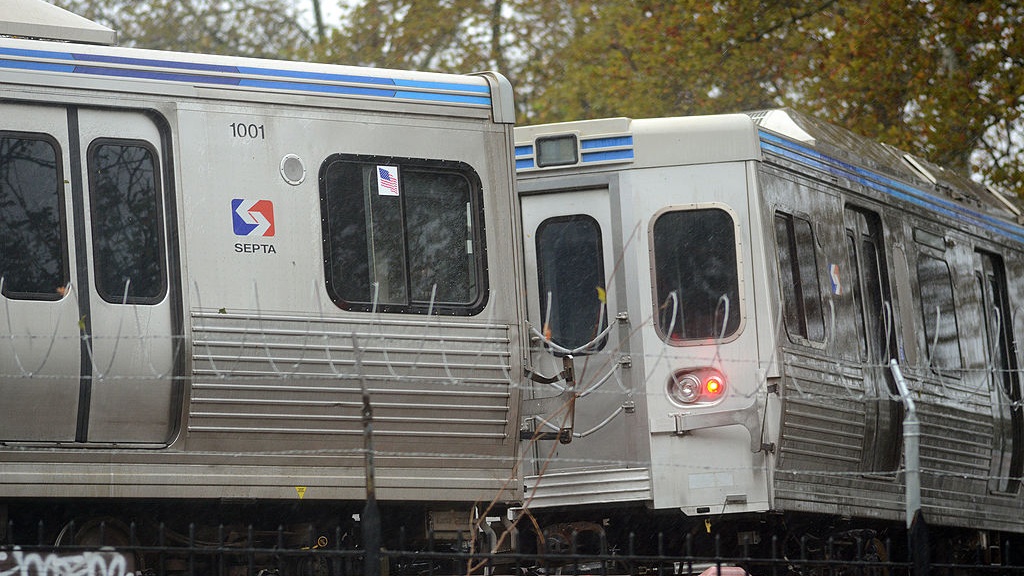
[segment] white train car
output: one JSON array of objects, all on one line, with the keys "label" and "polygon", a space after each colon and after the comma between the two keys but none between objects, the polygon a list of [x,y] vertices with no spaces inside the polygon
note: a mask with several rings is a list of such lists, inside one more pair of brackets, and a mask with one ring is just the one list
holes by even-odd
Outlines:
[{"label": "white train car", "polygon": [[[202,503],[267,502],[332,518],[347,518],[345,501],[358,513],[368,490],[362,398],[371,400],[376,498],[393,510],[456,511],[461,522],[475,503],[518,501],[513,472],[518,448],[518,380],[523,372],[522,295],[518,208],[512,163],[513,100],[510,85],[499,74],[449,75],[130,49],[102,45],[113,33],[46,4],[24,11],[25,22],[4,22],[0,39],[0,514],[0,527],[43,519],[56,530],[70,518],[197,520]],[[468,523],[448,524],[439,513],[434,528],[470,530]],[[266,517],[275,527],[293,516]]]},{"label": "white train car", "polygon": [[624,547],[630,531],[651,547],[660,531],[664,550],[679,550],[686,535],[705,538],[703,552],[716,553],[710,538],[721,535],[724,554],[746,554],[744,547],[807,543],[824,554],[826,540],[866,543],[888,537],[900,548],[907,506],[903,441],[904,409],[890,361],[895,360],[911,389],[920,421],[921,509],[929,524],[947,531],[938,539],[943,554],[996,543],[1024,532],[1024,500],[1020,488],[1024,455],[1019,343],[1024,335],[1024,229],[1017,203],[903,153],[785,109],[756,114],[634,120],[616,118],[516,128],[516,157],[523,216],[529,316],[533,325],[532,369],[538,381],[524,404],[524,453],[535,463],[526,472],[526,508],[550,523],[546,536],[551,547],[607,531],[608,540]]}]

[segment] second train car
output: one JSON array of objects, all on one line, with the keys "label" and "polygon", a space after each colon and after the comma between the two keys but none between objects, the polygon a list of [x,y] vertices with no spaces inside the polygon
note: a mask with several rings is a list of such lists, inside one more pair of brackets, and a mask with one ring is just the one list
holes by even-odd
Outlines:
[{"label": "second train car", "polygon": [[920,419],[921,512],[944,550],[987,548],[1024,532],[1024,422],[1021,404],[1021,340],[1024,336],[1024,231],[1018,202],[898,150],[864,139],[789,109],[748,114],[652,119],[615,118],[516,128],[516,157],[523,214],[534,386],[524,403],[524,454],[533,462],[526,475],[526,507],[547,523],[548,545],[566,545],[572,537],[602,533],[622,547],[627,534],[662,534],[667,551],[689,535],[721,539],[727,553],[780,540],[791,544],[876,535],[902,545],[907,510],[903,434],[906,411],[897,386],[897,371],[905,376]]}]

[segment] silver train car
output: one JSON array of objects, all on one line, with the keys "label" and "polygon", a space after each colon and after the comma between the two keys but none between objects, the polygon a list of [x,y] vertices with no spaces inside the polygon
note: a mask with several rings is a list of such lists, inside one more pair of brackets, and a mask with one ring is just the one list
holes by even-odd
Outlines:
[{"label": "silver train car", "polygon": [[[1016,200],[957,177],[944,169],[787,109],[752,114],[652,119],[615,118],[516,128],[516,159],[523,218],[534,383],[524,401],[525,508],[546,522],[548,546],[567,546],[570,539],[601,534],[624,547],[625,535],[663,533],[665,550],[677,550],[687,533],[708,545],[718,535],[725,554],[777,542],[852,542],[854,537],[906,545],[907,471],[919,471],[921,513],[943,558],[1019,538],[1024,531],[1024,423],[1021,400],[1024,327],[1024,220]],[[913,400],[919,427],[918,459],[904,459],[905,396]],[[910,394],[900,395],[900,376]]]},{"label": "silver train car", "polygon": [[[107,29],[42,3],[31,10],[4,12],[26,20],[4,22],[0,39],[0,531],[42,520],[55,531],[73,519],[79,527],[98,517],[115,521],[225,523],[240,508],[277,503],[265,517],[274,527],[317,517],[349,519],[367,498],[367,449],[372,447],[375,494],[385,521],[415,518],[438,531],[469,531],[472,507],[503,506],[522,497],[517,481],[519,390],[524,354],[521,246],[512,146],[513,102],[510,84],[498,74],[447,75],[129,49],[103,45],[114,37]],[[373,415],[367,428],[365,398]]]}]

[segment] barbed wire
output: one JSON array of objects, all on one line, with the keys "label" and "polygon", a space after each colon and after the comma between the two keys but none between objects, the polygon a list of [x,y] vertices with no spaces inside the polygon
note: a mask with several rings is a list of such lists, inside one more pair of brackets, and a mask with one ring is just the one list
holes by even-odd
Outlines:
[{"label": "barbed wire", "polygon": [[[84,375],[97,380],[190,380],[205,374],[219,379],[232,378],[264,379],[269,380],[358,378],[360,374],[343,372],[336,366],[355,364],[349,357],[334,359],[332,352],[352,353],[354,349],[327,345],[281,345],[301,350],[303,355],[297,358],[277,357],[270,354],[250,355],[240,351],[232,356],[197,351],[212,344],[205,340],[198,342],[182,336],[156,335],[112,337],[90,336],[89,340],[118,342],[127,348],[134,342],[137,348],[168,342],[175,344],[173,355],[180,354],[187,344],[193,347],[192,361],[210,362],[211,370],[197,369],[197,374],[171,374],[148,364],[150,375],[125,375],[109,374],[109,367],[102,369],[90,358],[97,376]],[[53,348],[59,345],[80,347],[85,337],[69,336],[0,335],[0,358],[8,358],[13,362],[0,371],[0,378],[65,378],[61,374],[45,373]],[[417,357],[412,361],[385,360],[383,364],[387,369],[386,377],[395,380],[405,378],[430,380],[454,386],[466,385],[472,378],[452,376],[449,370],[457,363],[446,361],[432,366],[421,358],[430,351],[447,356],[453,354],[496,355],[496,351],[428,350],[420,339],[421,345],[413,350]],[[1022,371],[993,366],[966,366],[955,369],[939,369],[920,363],[912,365],[901,364],[904,370],[913,371],[915,379],[912,383],[922,386],[929,381],[941,384],[941,390],[948,390],[957,382],[968,383],[962,390],[975,392],[989,387],[991,377],[1009,374],[1016,375]],[[836,358],[823,355],[815,360],[831,363],[833,375],[841,369],[853,369],[860,372],[889,369],[887,363],[845,358]],[[30,352],[36,340],[47,347],[39,365],[32,369],[24,367],[25,351],[3,351],[4,340],[13,350],[28,342],[24,348]],[[593,363],[599,359],[605,365],[621,371],[621,357],[614,351],[594,353],[576,357],[576,362]],[[719,354],[716,363],[747,368],[749,374],[766,365],[763,360],[746,357],[733,357]],[[271,369],[262,371],[251,370],[244,373],[231,369],[217,367],[217,362],[224,360],[232,363],[265,361]],[[443,377],[428,377],[398,373],[395,367],[400,365],[416,368],[430,367],[448,371]],[[527,388],[534,386],[520,378],[509,378],[491,385],[503,388]],[[665,353],[638,354],[630,352],[630,361],[648,357],[656,362],[665,360]],[[329,372],[298,372],[296,368],[327,363]],[[810,397],[835,397],[821,392],[808,392],[795,386],[791,392]],[[384,346],[376,350],[389,356],[401,352],[411,352],[394,346]],[[672,359],[685,366],[704,355],[680,356]],[[481,365],[479,367],[510,372],[511,364]],[[323,341],[350,338],[340,334],[324,334],[316,338]],[[602,383],[611,378],[610,372],[606,371],[594,379]],[[873,395],[866,390],[863,397],[892,398],[890,394]],[[325,358],[314,358],[308,353],[327,350]],[[246,343],[217,343],[242,348]],[[485,378],[471,383],[487,385]],[[267,350],[270,345],[261,343],[257,347]],[[587,389],[587,395],[602,391]],[[734,373],[729,375],[733,381],[737,379]],[[288,366],[291,370],[282,369],[281,364]],[[77,375],[79,364],[73,366]]]},{"label": "barbed wire", "polygon": [[[665,384],[656,382],[660,364],[702,361],[729,366],[728,377],[740,397],[768,397],[771,384],[782,382],[781,397],[825,404],[837,400],[866,402],[898,399],[887,390],[865,386],[862,374],[887,370],[889,366],[846,355],[836,358],[824,351],[812,352],[810,363],[817,362],[832,381],[818,382],[793,378],[787,349],[775,350],[764,358],[728,355],[729,346],[716,344],[712,355],[696,347],[677,347],[665,342],[654,351],[626,349],[632,337],[653,320],[623,324],[617,335],[612,322],[594,339],[614,342],[606,350],[592,351],[594,341],[573,350],[551,345],[531,326],[508,325],[495,318],[492,306],[489,318],[475,320],[476,332],[470,336],[447,334],[451,320],[429,313],[419,323],[372,313],[360,333],[362,352],[380,355],[377,364],[363,362],[363,371],[354,371],[355,336],[340,331],[344,324],[321,308],[315,315],[283,317],[259,311],[259,289],[254,281],[252,295],[257,310],[232,312],[199,307],[189,312],[189,336],[147,333],[145,321],[136,310],[128,335],[122,320],[113,335],[86,334],[79,325],[63,336],[60,315],[39,333],[17,333],[5,298],[6,334],[0,332],[0,385],[7,387],[73,377],[77,380],[209,384],[238,382],[239,388],[298,383],[317,385],[323,394],[356,393],[359,387],[339,387],[337,383],[367,379],[372,393],[402,393],[396,383],[430,384],[442,389],[507,392],[518,391],[531,398],[544,388],[513,372],[520,360],[510,357],[519,329],[533,334],[532,356],[576,353],[578,384],[572,394],[579,408],[592,397],[662,400]],[[1002,374],[1018,374],[991,364],[970,365],[951,371],[938,371],[927,363],[902,367],[913,372],[912,391],[920,396],[960,401],[966,397],[978,400],[955,408],[962,412],[994,419],[991,404],[996,399],[1004,409],[1019,409],[1022,403],[1001,386]],[[712,463],[659,461],[656,454],[647,462],[557,455],[559,466],[643,468],[654,465],[671,469],[722,471],[749,470]],[[380,458],[476,459],[519,466],[522,458],[453,452],[375,450]],[[66,346],[87,354],[94,374],[80,375],[81,362],[65,373],[50,363],[57,349]],[[256,450],[250,454],[273,456],[337,456],[365,454],[358,448],[302,450]],[[923,468],[925,476],[971,480],[1007,480],[1005,475]],[[863,477],[863,470],[775,469],[775,474],[832,477]],[[169,347],[172,364],[185,357],[192,370],[183,374],[155,364],[149,350]],[[621,403],[596,416],[590,429],[577,433],[581,441],[627,411]],[[112,372],[120,354],[142,359],[143,373],[121,375]],[[781,318],[776,319],[774,341],[784,341]],[[514,416],[518,411],[510,396],[504,412]],[[102,365],[96,356],[97,346],[109,350]],[[402,335],[390,329],[411,327],[419,331]],[[208,337],[226,331],[237,340]],[[455,355],[475,358],[475,362],[454,362]],[[637,363],[646,368],[644,378],[636,379]],[[68,286],[69,303],[78,297],[74,286]],[[627,352],[634,367],[626,367],[621,360]],[[549,387],[560,395],[568,390],[557,384]],[[402,339],[415,341],[414,346],[396,346]],[[194,286],[194,297],[201,303],[199,287]],[[224,452],[194,453],[221,456]],[[507,426],[514,435],[519,425]],[[886,473],[902,474],[901,468]]]}]

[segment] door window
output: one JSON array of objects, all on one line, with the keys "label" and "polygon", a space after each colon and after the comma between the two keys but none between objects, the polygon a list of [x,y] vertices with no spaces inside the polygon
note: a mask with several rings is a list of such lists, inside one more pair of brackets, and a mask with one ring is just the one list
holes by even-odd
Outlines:
[{"label": "door window", "polygon": [[[582,346],[593,340],[607,325],[603,257],[600,225],[591,217],[583,214],[550,218],[539,224],[536,235],[536,247],[538,266],[540,307],[544,333],[557,345],[571,350]],[[586,351],[598,351],[604,344],[603,340]]]},{"label": "door window", "polygon": [[105,302],[129,304],[152,304],[162,300],[166,289],[166,271],[164,259],[160,185],[155,153],[147,143],[101,140],[90,145],[88,157],[94,261],[97,292]]},{"label": "door window", "polygon": [[69,281],[63,204],[63,179],[57,143],[47,136],[21,133],[0,133],[0,279],[3,296],[14,299],[59,300]]}]

